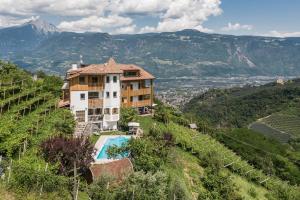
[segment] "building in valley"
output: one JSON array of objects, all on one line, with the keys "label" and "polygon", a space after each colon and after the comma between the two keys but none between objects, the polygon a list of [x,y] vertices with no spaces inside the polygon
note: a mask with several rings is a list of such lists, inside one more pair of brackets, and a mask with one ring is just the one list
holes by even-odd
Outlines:
[{"label": "building in valley", "polygon": [[115,62],[111,57],[108,62],[104,64],[92,64],[88,65],[82,64],[78,65],[76,64],[72,65],[72,69],[67,72],[65,82],[62,88],[63,92],[63,97],[60,103],[60,107],[69,107],[78,122],[92,123],[97,126],[100,130],[113,130],[117,129],[117,123],[120,117],[120,107],[132,107],[137,109],[141,114],[150,113],[153,105],[153,95],[154,97],[153,84],[154,77],[149,73],[140,67],[132,64],[120,64]]}]

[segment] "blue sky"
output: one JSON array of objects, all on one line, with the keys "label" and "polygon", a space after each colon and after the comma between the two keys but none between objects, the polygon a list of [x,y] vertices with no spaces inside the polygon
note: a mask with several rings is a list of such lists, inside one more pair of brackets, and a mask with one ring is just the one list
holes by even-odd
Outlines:
[{"label": "blue sky", "polygon": [[253,26],[253,29],[249,31],[241,30],[236,31],[232,31],[232,33],[237,34],[259,34],[257,35],[267,34],[271,31],[276,31],[286,33],[300,32],[300,0],[223,0],[221,6],[223,13],[216,17],[212,17],[203,24],[210,28],[218,31],[224,33],[224,31],[218,29],[229,22],[233,23],[248,24]]},{"label": "blue sky", "polygon": [[54,24],[64,31],[69,31],[84,32],[88,31],[97,32],[108,32],[113,34],[126,33],[162,32],[167,31],[176,31],[189,28],[211,33],[219,33],[239,35],[266,35],[282,37],[289,36],[300,36],[300,0],[63,0],[1,0],[0,7],[0,27],[6,27],[21,24],[32,19],[40,18]]}]

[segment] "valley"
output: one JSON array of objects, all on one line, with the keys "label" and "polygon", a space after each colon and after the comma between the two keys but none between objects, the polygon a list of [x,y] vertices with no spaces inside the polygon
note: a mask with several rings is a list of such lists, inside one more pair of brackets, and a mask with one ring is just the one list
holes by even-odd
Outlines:
[{"label": "valley", "polygon": [[218,77],[213,76],[209,77],[199,77],[194,76],[190,77],[179,77],[161,78],[157,78],[155,82],[156,88],[156,97],[163,102],[176,107],[181,108],[192,99],[197,96],[206,92],[210,89],[223,89],[235,87],[242,87],[247,85],[256,86],[263,85],[278,80],[278,78],[285,80],[290,80],[296,78],[295,76],[288,76],[284,77],[274,76],[254,76]]}]

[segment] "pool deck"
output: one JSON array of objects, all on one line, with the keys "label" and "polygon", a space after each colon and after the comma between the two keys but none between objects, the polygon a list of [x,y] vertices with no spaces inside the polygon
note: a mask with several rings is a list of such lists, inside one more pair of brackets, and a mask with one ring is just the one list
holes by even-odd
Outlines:
[{"label": "pool deck", "polygon": [[92,164],[103,164],[111,162],[118,160],[121,160],[119,159],[97,159],[97,157],[101,150],[104,145],[108,139],[120,137],[127,137],[129,138],[134,136],[126,135],[101,135],[97,141],[94,147],[94,148],[96,151],[96,153],[94,157],[94,163]]}]

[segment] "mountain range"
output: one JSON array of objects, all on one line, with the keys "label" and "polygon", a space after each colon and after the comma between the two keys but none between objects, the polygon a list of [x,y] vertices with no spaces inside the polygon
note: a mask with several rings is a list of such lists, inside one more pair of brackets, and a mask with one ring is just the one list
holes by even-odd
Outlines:
[{"label": "mountain range", "polygon": [[196,77],[207,76],[241,76],[270,75],[279,76],[300,75],[300,38],[281,38],[254,36],[239,36],[203,33],[196,30],[184,30],[176,32],[150,33],[125,35],[127,34],[115,35],[104,33],[84,32],[86,33],[65,32],[61,31],[54,26],[40,19],[33,20],[23,25],[0,29],[0,59],[9,60],[18,64],[29,70],[42,70],[53,73],[62,74],[68,69],[70,64],[80,61],[79,60],[81,54],[85,63],[101,63],[107,61],[109,57],[114,57],[119,63],[134,63],[139,65],[152,72],[155,76],[163,78],[190,76]]}]

